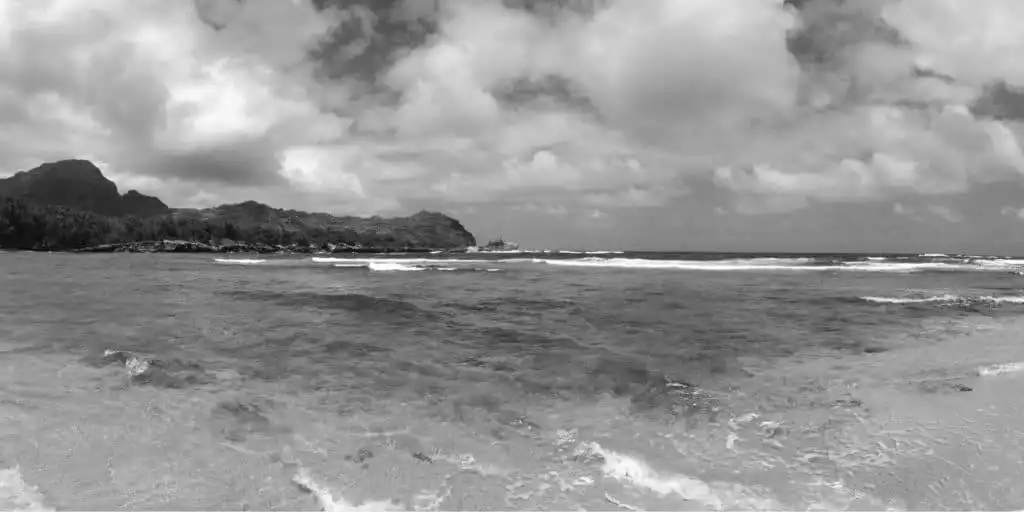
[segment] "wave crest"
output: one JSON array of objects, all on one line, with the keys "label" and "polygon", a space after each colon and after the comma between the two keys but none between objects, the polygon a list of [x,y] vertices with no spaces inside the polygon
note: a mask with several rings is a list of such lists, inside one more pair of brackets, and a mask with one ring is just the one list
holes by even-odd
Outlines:
[{"label": "wave crest", "polygon": [[859,297],[864,301],[879,304],[903,305],[916,304],[964,305],[981,305],[1024,304],[1024,297],[1020,296],[964,296],[949,294],[918,297],[891,297],[869,296]]}]

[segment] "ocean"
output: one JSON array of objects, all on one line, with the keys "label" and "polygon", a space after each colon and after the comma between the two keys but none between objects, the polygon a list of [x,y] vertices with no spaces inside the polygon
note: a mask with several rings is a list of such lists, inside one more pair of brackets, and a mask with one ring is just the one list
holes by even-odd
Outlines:
[{"label": "ocean", "polygon": [[537,253],[349,257],[86,254],[0,252],[0,508],[22,510],[731,510],[1007,510],[1024,508],[1022,423],[1024,260],[958,255],[764,255],[644,253]]}]

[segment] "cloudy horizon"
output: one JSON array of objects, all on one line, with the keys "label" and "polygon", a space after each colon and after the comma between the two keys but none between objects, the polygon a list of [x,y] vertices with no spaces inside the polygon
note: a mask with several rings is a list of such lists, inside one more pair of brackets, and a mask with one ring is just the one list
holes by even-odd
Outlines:
[{"label": "cloudy horizon", "polygon": [[0,0],[0,177],[63,158],[90,158],[120,187],[158,196],[173,207],[203,207],[252,199],[278,207],[345,214],[395,216],[426,209],[453,214],[481,239],[500,234],[531,247],[709,250],[1024,253],[1024,152],[1024,63],[1024,34],[1012,27],[1024,4],[1007,0],[803,0],[377,0]]}]

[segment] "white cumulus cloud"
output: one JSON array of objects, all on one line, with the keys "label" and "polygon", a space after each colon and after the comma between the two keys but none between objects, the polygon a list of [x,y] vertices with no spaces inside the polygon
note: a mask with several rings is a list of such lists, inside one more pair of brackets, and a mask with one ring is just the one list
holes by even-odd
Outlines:
[{"label": "white cumulus cloud", "polygon": [[616,209],[656,209],[702,200],[690,191],[702,182],[728,194],[737,214],[782,213],[822,203],[859,204],[905,197],[964,194],[978,185],[1020,179],[1024,164],[1020,141],[1024,126],[997,101],[979,109],[999,83],[1006,91],[1024,85],[1024,33],[1013,27],[1024,7],[1014,0],[867,0],[856,2],[812,0],[790,5],[780,0],[582,0],[542,2],[463,0],[372,2],[357,0],[193,0],[0,0],[0,169],[7,174],[58,158],[89,157],[106,162],[110,175],[179,205],[263,197],[276,205],[336,211],[394,212],[418,205],[535,205],[535,210],[599,212],[612,218]]}]

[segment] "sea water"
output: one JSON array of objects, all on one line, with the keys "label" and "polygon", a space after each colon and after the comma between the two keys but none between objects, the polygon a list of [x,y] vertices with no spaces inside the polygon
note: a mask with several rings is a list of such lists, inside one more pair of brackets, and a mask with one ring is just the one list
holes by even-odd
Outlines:
[{"label": "sea water", "polygon": [[266,256],[238,261],[204,255],[134,254],[92,255],[2,253],[0,282],[0,509],[408,510],[1019,509],[1024,505],[1021,422],[1023,280],[1016,260],[952,255],[902,256],[641,254],[606,252],[595,254],[563,253],[358,258]]}]

